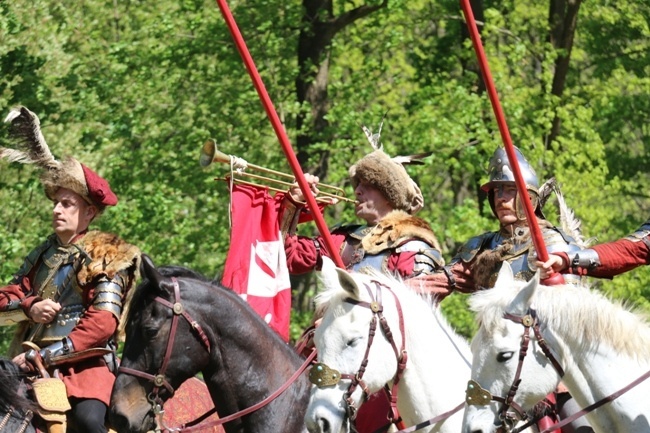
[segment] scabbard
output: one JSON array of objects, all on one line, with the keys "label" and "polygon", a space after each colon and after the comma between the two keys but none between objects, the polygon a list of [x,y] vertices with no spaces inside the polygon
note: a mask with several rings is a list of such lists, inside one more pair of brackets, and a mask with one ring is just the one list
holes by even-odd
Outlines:
[{"label": "scabbard", "polygon": [[83,360],[100,356],[103,356],[112,352],[112,350],[107,348],[93,348],[84,350],[63,355],[56,356],[46,360],[49,367],[63,364],[67,363],[76,362]]}]

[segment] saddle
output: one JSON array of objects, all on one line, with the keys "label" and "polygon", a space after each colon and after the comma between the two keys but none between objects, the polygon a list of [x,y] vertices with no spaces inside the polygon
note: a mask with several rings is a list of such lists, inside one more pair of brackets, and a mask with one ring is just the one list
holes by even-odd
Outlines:
[{"label": "saddle", "polygon": [[65,433],[66,429],[66,412],[71,409],[67,396],[65,385],[61,379],[53,377],[37,378],[32,384],[34,399],[38,406],[37,411],[39,415],[46,423],[48,433]]},{"label": "saddle", "polygon": [[[36,368],[40,376],[33,380],[31,384],[31,388],[34,400],[37,405],[36,411],[41,419],[45,422],[47,433],[66,433],[67,427],[67,420],[66,413],[72,409],[68,399],[65,384],[58,376],[58,370],[54,371],[53,378],[48,372],[43,363],[43,359],[38,355],[31,361]],[[26,342],[22,344],[27,348],[39,348],[31,342]],[[115,431],[109,429],[109,433],[116,433]],[[100,349],[103,354],[104,349]]]}]

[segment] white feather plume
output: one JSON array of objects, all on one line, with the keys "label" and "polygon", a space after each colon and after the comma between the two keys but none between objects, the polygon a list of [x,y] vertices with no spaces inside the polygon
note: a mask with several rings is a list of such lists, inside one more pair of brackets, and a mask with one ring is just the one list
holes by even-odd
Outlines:
[{"label": "white feather plume", "polygon": [[584,249],[594,242],[594,238],[586,239],[582,232],[581,220],[577,218],[574,211],[567,204],[562,192],[559,184],[553,176],[543,184],[539,189],[540,207],[543,207],[550,197],[551,192],[555,193],[558,204],[560,224],[563,231],[573,237],[578,245]]},{"label": "white feather plume", "polygon": [[17,162],[27,164],[35,164],[41,168],[50,169],[59,168],[62,164],[54,158],[41,132],[39,118],[25,107],[17,107],[12,109],[3,122],[10,124],[8,125],[9,138],[13,145],[13,148],[0,147],[0,158],[5,158],[11,162]]}]

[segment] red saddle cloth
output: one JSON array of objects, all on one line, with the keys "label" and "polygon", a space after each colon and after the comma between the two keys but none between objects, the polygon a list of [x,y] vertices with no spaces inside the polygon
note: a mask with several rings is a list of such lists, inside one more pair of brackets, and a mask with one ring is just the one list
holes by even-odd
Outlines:
[{"label": "red saddle cloth", "polygon": [[[207,387],[204,382],[197,378],[191,378],[182,384],[180,388],[175,392],[174,397],[166,402],[164,406],[165,413],[163,419],[165,423],[168,427],[177,427],[188,422],[192,421],[205,413],[214,407],[214,405],[209,394]],[[225,431],[222,426],[218,425],[201,431],[217,433],[224,433]],[[217,414],[213,414],[200,424],[216,420],[219,418]]]}]

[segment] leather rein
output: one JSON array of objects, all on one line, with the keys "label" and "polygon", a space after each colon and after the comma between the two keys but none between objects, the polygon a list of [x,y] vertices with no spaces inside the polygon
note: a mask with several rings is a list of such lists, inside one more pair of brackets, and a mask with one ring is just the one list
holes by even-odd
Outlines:
[{"label": "leather rein", "polygon": [[[344,395],[347,416],[353,422],[356,418],[358,409],[355,405],[351,396],[358,387],[362,388],[364,402],[369,396],[369,390],[363,379],[369,360],[369,354],[376,332],[378,321],[386,338],[390,342],[397,360],[397,370],[392,379],[393,385],[392,390],[386,389],[391,405],[391,413],[388,420],[392,423],[399,422],[399,415],[397,411],[397,401],[398,385],[406,365],[408,356],[405,347],[404,319],[401,305],[397,296],[389,287],[377,281],[373,280],[375,288],[374,294],[369,284],[364,284],[372,301],[368,302],[346,297],[344,302],[370,309],[373,315],[370,324],[368,340],[364,356],[358,371],[354,374],[341,373],[323,363],[316,363],[310,371],[309,376],[311,383],[319,387],[326,387],[335,385],[341,380],[349,380],[350,384]],[[382,287],[388,289],[395,299],[399,320],[399,326],[403,342],[399,350],[393,338],[393,334],[383,314],[382,295]]]},{"label": "leather rein", "polygon": [[[520,346],[519,358],[514,380],[506,397],[492,396],[490,392],[484,389],[475,380],[469,380],[466,392],[466,404],[471,405],[488,405],[492,400],[502,404],[499,414],[499,418],[502,423],[501,430],[512,433],[518,433],[535,423],[536,419],[530,419],[523,409],[513,401],[521,381],[521,373],[524,360],[526,356],[530,340],[530,330],[532,329],[540,347],[546,357],[551,363],[560,377],[563,377],[565,373],[557,359],[553,354],[541,333],[537,314],[534,309],[529,308],[526,315],[518,316],[505,312],[503,317],[525,327]],[[603,405],[612,401],[650,377],[650,370],[620,390],[596,402],[553,425],[548,427],[540,433],[549,433],[579,418]],[[517,420],[518,415],[519,420],[526,421],[524,425],[516,428],[511,428]],[[509,412],[509,408],[513,409],[517,415]]]},{"label": "leather rein", "polygon": [[[371,302],[360,301],[349,297],[344,298],[344,302],[370,309],[373,314],[370,324],[368,341],[364,357],[358,370],[355,374],[343,374],[323,363],[316,363],[310,371],[309,378],[312,383],[320,388],[336,385],[340,380],[350,380],[350,385],[344,396],[346,407],[346,414],[351,421],[355,420],[358,410],[351,397],[356,388],[360,387],[363,392],[363,399],[367,400],[369,392],[363,378],[369,359],[369,353],[376,331],[378,320],[385,336],[392,346],[397,362],[397,368],[392,380],[393,385],[390,389],[387,384],[384,389],[390,401],[391,411],[387,420],[392,424],[396,424],[400,430],[395,433],[408,433],[416,431],[446,419],[463,408],[464,402],[452,409],[431,419],[406,428],[399,415],[397,408],[398,386],[406,366],[408,357],[405,347],[405,335],[404,316],[399,299],[390,287],[377,281],[373,280],[375,287],[375,295],[368,284],[364,285],[371,298]],[[382,287],[387,289],[394,297],[398,315],[400,335],[402,336],[402,344],[398,351],[392,332],[383,314],[382,295]]]},{"label": "leather rein", "polygon": [[217,411],[214,407],[194,420],[176,428],[168,428],[163,421],[163,400],[158,396],[162,386],[173,396],[175,390],[167,380],[165,374],[170,359],[178,325],[179,316],[183,317],[189,324],[192,330],[208,352],[211,352],[210,342],[199,323],[186,312],[181,302],[179,283],[175,277],[171,277],[173,285],[175,302],[172,303],[160,297],[155,297],[155,301],[171,309],[173,313],[171,326],[164,357],[159,371],[155,375],[129,368],[120,366],[118,371],[145,379],[154,383],[154,388],[147,398],[152,405],[152,409],[157,421],[157,432],[161,431],[160,426],[164,426],[162,431],[171,432],[180,432],[199,431],[209,427],[220,425],[241,417],[257,410],[267,405],[285,391],[306,369],[312,362],[316,355],[315,351],[306,359],[298,370],[276,391],[260,402],[250,407],[216,420],[207,422],[202,422]]},{"label": "leather rein", "polygon": [[[30,424],[34,414],[32,410],[27,410],[17,430],[12,433],[24,433]],[[0,422],[0,432],[4,431],[12,417],[16,417],[17,413],[14,406],[10,406],[7,411],[7,412]]]}]

